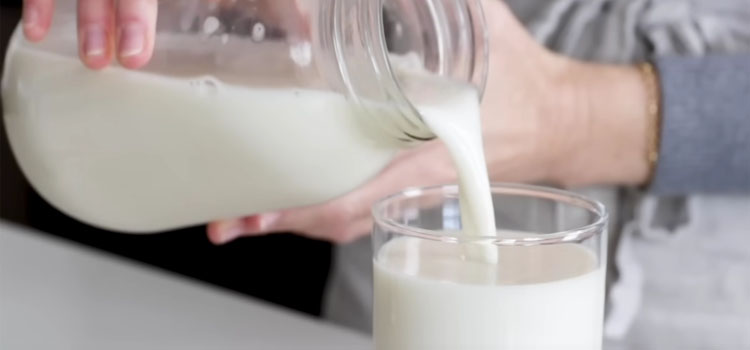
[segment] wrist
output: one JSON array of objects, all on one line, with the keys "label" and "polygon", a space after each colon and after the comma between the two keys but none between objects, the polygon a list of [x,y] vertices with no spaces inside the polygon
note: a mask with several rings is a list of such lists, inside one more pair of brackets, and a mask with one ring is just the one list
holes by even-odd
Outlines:
[{"label": "wrist", "polygon": [[539,113],[543,116],[544,124],[542,137],[545,141],[546,176],[545,180],[561,186],[568,186],[573,185],[577,182],[576,169],[579,165],[587,144],[591,117],[589,89],[583,81],[581,74],[587,72],[587,64],[561,55],[553,54],[550,61],[549,87],[543,97]]},{"label": "wrist", "polygon": [[601,184],[641,185],[649,179],[650,167],[647,157],[649,147],[647,134],[649,129],[648,116],[648,95],[644,80],[638,68],[632,66],[606,65],[567,60],[560,71],[558,80],[561,92],[558,99],[566,100],[555,102],[559,111],[558,117],[566,120],[565,127],[558,137],[564,138],[557,150],[550,170],[550,181],[566,186],[577,186]]}]

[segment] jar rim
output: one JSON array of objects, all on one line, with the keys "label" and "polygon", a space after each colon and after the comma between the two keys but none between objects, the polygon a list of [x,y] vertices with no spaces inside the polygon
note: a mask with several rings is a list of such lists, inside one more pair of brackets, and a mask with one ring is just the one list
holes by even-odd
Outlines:
[{"label": "jar rim", "polygon": [[[470,72],[472,73],[465,81],[476,87],[480,101],[482,100],[486,87],[489,68],[489,39],[483,7],[480,0],[464,0],[467,12],[472,25],[471,29],[474,49]],[[415,116],[424,124],[424,120],[416,106],[411,102],[396,73],[389,57],[385,57],[385,69],[389,78],[395,85],[397,93],[394,97],[398,103],[408,107],[410,113]],[[378,20],[379,26],[378,35],[378,44],[381,48],[380,52],[388,56],[387,43],[387,39],[385,36],[385,25],[382,11],[378,11]],[[405,133],[409,137],[418,141],[429,141],[436,138],[434,135],[428,138],[421,137],[416,135]],[[379,0],[380,8],[384,8],[386,0]]]},{"label": "jar rim", "polygon": [[426,125],[404,84],[399,81],[398,72],[392,61],[387,38],[384,11],[389,11],[388,4],[395,6],[390,11],[395,14],[401,13],[398,23],[405,25],[406,40],[402,53],[416,53],[427,71],[438,76],[471,84],[476,87],[481,99],[486,83],[489,63],[489,45],[484,14],[480,0],[429,0],[407,1],[383,0],[357,0],[349,1],[337,0],[330,3],[330,19],[332,39],[331,46],[337,65],[341,86],[347,95],[364,113],[370,124],[406,144],[434,139],[435,135]]}]

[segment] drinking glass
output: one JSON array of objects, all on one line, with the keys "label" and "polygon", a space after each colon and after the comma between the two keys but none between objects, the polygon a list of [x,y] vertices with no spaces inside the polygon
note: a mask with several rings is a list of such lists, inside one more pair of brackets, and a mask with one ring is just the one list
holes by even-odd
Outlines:
[{"label": "drinking glass", "polygon": [[494,349],[558,349],[601,350],[607,245],[607,212],[602,204],[574,193],[555,189],[523,185],[498,184],[491,187],[496,218],[497,236],[483,236],[461,231],[458,189],[455,185],[409,189],[378,202],[373,209],[375,222],[373,234],[374,264],[374,336],[377,350]]}]

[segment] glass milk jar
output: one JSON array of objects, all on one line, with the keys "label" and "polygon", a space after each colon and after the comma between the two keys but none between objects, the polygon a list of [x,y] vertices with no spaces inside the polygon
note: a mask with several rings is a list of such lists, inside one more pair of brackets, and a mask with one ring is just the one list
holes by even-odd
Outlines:
[{"label": "glass milk jar", "polygon": [[487,46],[480,0],[160,0],[154,57],[144,69],[132,72],[114,64],[102,71],[88,71],[77,59],[75,1],[57,1],[52,29],[43,43],[27,43],[18,28],[9,45],[2,87],[5,121],[12,149],[29,181],[47,201],[72,217],[98,227],[127,232],[154,232],[200,224],[213,220],[323,202],[350,191],[376,175],[401,148],[433,138],[396,78],[397,62],[408,61],[437,76],[473,84],[481,91],[486,76]]}]

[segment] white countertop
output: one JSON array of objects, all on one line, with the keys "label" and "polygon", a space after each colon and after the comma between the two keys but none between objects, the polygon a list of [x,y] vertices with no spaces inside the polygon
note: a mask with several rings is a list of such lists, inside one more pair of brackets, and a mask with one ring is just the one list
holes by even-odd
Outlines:
[{"label": "white countertop", "polygon": [[54,350],[213,349],[261,349],[266,350],[323,349],[372,350],[371,341],[365,337],[327,324],[321,321],[277,308],[254,300],[182,278],[54,238],[25,230],[0,222],[0,350]]}]

